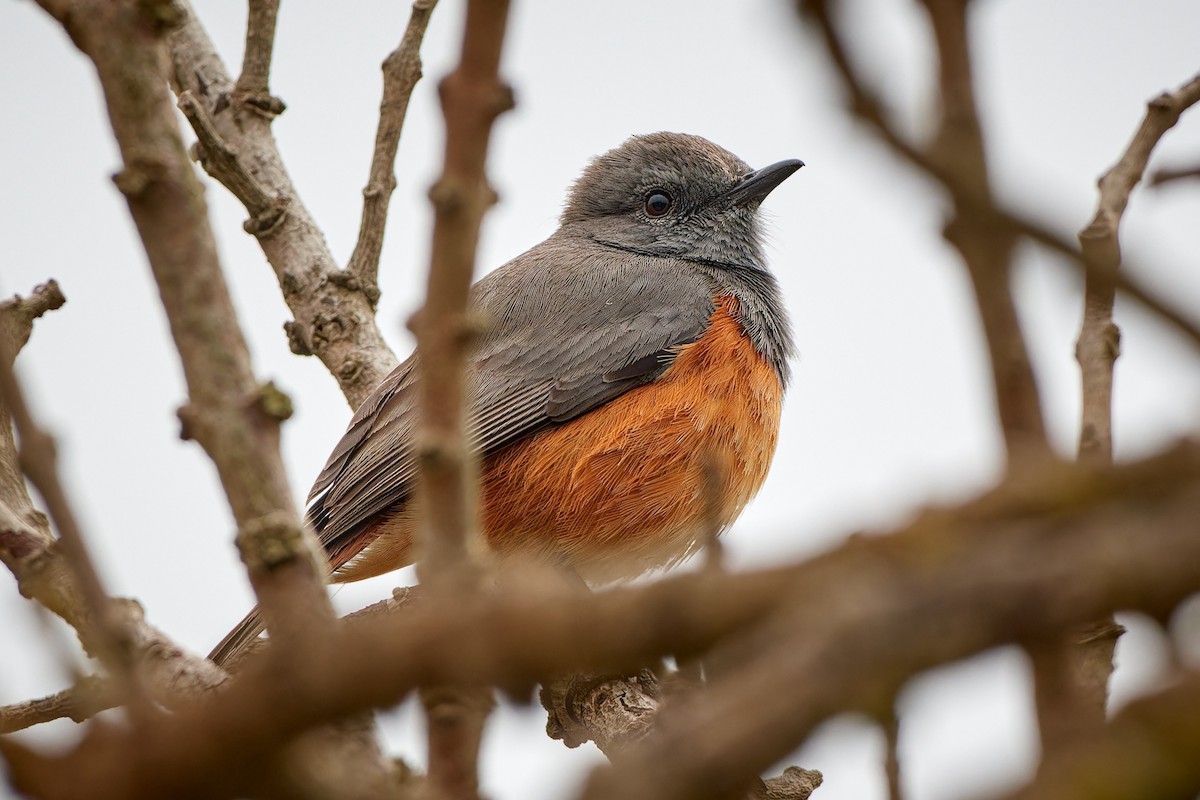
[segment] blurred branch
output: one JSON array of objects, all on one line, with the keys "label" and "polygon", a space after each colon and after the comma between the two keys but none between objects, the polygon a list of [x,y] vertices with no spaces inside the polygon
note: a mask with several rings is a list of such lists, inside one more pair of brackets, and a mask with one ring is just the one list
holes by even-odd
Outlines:
[{"label": "blurred branch", "polygon": [[1151,174],[1148,180],[1148,186],[1155,188],[1171,183],[1189,180],[1194,180],[1200,178],[1200,167],[1192,167],[1188,168],[1166,169],[1157,170]]},{"label": "blurred branch", "polygon": [[498,69],[508,10],[507,0],[472,0],[468,5],[461,59],[457,69],[440,82],[439,90],[446,122],[445,171],[429,193],[435,212],[431,263],[424,306],[411,321],[421,355],[419,388],[422,425],[420,503],[440,513],[423,515],[422,581],[437,579],[468,560],[468,541],[476,534],[474,472],[463,432],[465,363],[473,332],[467,308],[482,217],[496,198],[486,183],[485,164],[493,120],[513,106],[512,91],[499,80]]},{"label": "blurred branch", "polygon": [[364,200],[358,239],[346,270],[359,279],[369,299],[378,298],[378,270],[391,195],[396,187],[394,167],[399,141],[412,91],[422,76],[422,65],[419,51],[431,14],[438,0],[414,0],[409,21],[399,45],[383,62],[383,93],[369,180],[363,192]]},{"label": "blurred branch", "polygon": [[[922,0],[927,10],[937,45],[942,113],[940,125],[927,150],[929,158],[955,179],[945,185],[954,199],[955,215],[947,224],[943,235],[959,250],[973,285],[977,308],[988,345],[997,407],[1011,463],[1028,453],[1042,454],[1048,446],[1040,408],[1039,393],[1015,308],[1010,277],[1015,238],[1005,225],[997,225],[988,209],[993,203],[984,144],[974,98],[972,62],[967,33],[967,0]],[[959,197],[958,186],[973,186],[971,197]]]},{"label": "blurred branch", "polygon": [[[1156,615],[1166,613],[1200,582],[1200,562],[1189,566],[1169,598],[1158,593],[1173,579],[1165,556],[1141,549],[1147,530],[1177,541],[1194,540],[1189,549],[1200,553],[1193,514],[1200,510],[1200,450],[1188,445],[1138,467],[1138,479],[1123,466],[1108,473],[1091,473],[1058,464],[1032,468],[976,502],[960,509],[927,513],[905,531],[885,539],[860,539],[798,568],[780,611],[763,626],[723,640],[706,660],[716,666],[704,701],[668,707],[660,713],[656,733],[616,769],[597,770],[584,798],[668,799],[728,797],[807,738],[820,721],[848,709],[879,717],[889,712],[899,687],[918,672],[1008,642],[1046,636],[1118,608],[1139,608]],[[738,601],[733,585],[709,587],[725,604]],[[1150,505],[1155,520],[1144,517]]]},{"label": "blurred branch", "polygon": [[1007,796],[1008,800],[1143,800],[1147,798],[1194,798],[1200,791],[1200,675],[1192,672],[1167,689],[1132,702],[1096,733],[1048,755],[1032,784]]},{"label": "blurred branch", "polygon": [[[421,556],[417,572],[441,608],[460,601],[460,596],[478,593],[478,574],[472,562],[472,550],[478,537],[476,465],[465,435],[465,397],[466,357],[473,338],[468,303],[482,218],[496,198],[487,183],[485,166],[494,119],[514,105],[511,90],[499,80],[499,65],[508,16],[508,0],[468,0],[460,63],[438,86],[447,131],[443,173],[429,193],[435,212],[432,248],[425,303],[411,323],[421,356],[419,361],[420,453],[419,507],[431,511],[420,516]],[[439,796],[469,800],[478,797],[477,759],[484,723],[493,703],[490,688],[425,687],[421,697],[428,721],[428,781]]]},{"label": "blurred branch", "polygon": [[1120,607],[1162,616],[1200,587],[1200,540],[1194,533],[1200,513],[1200,445],[1184,444],[1154,459],[1095,472],[1057,463],[1041,465],[964,507],[929,512],[895,535],[856,539],[825,555],[792,567],[748,574],[701,573],[595,594],[552,588],[530,577],[495,595],[470,594],[451,605],[428,602],[340,627],[303,657],[282,643],[275,644],[211,701],[161,720],[138,736],[119,729],[91,729],[79,750],[59,756],[30,756],[13,770],[19,786],[35,780],[53,797],[84,797],[91,786],[126,787],[112,797],[159,797],[210,791],[237,794],[251,770],[297,732],[343,715],[395,703],[418,685],[504,686],[516,691],[548,676],[581,669],[631,671],[666,653],[685,659],[706,651],[718,664],[704,702],[679,703],[661,711],[656,734],[590,783],[588,797],[707,798],[747,790],[758,773],[794,749],[821,721],[845,709],[880,715],[890,708],[897,688],[919,671],[1010,642],[1047,636]]},{"label": "blurred branch", "polygon": [[[868,126],[897,154],[953,192],[960,202],[978,205],[995,223],[1006,226],[1015,234],[1022,235],[1063,256],[1086,271],[1089,265],[1078,248],[1040,223],[1019,213],[995,204],[992,198],[981,195],[974,186],[962,183],[954,174],[922,152],[905,138],[889,120],[878,94],[863,81],[850,63],[841,32],[835,26],[830,14],[829,3],[835,0],[796,0],[797,8],[803,17],[813,22],[827,48],[830,59],[849,97],[849,111]],[[1117,277],[1117,288],[1190,340],[1194,347],[1200,347],[1200,330],[1196,322],[1164,300],[1156,296],[1127,274]],[[1143,271],[1126,262],[1127,273],[1139,274]]]},{"label": "blurred branch", "polygon": [[[198,157],[205,169],[245,204],[252,216],[246,228],[256,236],[277,277],[284,298],[296,319],[286,326],[291,347],[296,354],[316,354],[334,376],[352,407],[357,407],[398,362],[374,322],[374,296],[354,274],[339,269],[319,229],[300,198],[285,169],[270,126],[271,115],[239,95],[225,67],[187,0],[173,4],[183,17],[166,36],[173,70],[172,82],[199,137]],[[247,37],[258,41],[267,29],[265,17],[252,17]],[[263,44],[253,64],[261,64],[264,89],[270,48]],[[248,72],[259,75],[258,65]],[[259,186],[253,194],[247,186]],[[264,217],[263,209],[273,210]]]}]

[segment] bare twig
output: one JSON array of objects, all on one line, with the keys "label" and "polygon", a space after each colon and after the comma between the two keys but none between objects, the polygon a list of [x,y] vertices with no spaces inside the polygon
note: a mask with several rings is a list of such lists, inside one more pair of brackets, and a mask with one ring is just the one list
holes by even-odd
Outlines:
[{"label": "bare twig", "polygon": [[[189,115],[201,139],[199,156],[206,169],[246,203],[252,217],[247,229],[255,235],[273,269],[295,321],[285,325],[293,352],[318,355],[334,377],[352,406],[357,407],[398,362],[374,322],[374,302],[357,276],[339,269],[319,229],[300,198],[285,169],[270,127],[270,116],[248,102],[237,102],[234,83],[187,0],[172,4],[183,16],[167,37],[173,70],[172,84],[181,98],[186,91],[206,113]],[[249,201],[243,175],[253,175],[265,196],[286,213],[263,216],[258,204]],[[203,152],[215,142],[221,143],[215,150],[233,154],[234,162]],[[254,57],[268,64],[269,52]],[[211,131],[204,129],[203,121],[211,120]]]},{"label": "bare twig", "polygon": [[[1200,100],[1200,74],[1171,94],[1165,93],[1151,101],[1141,125],[1119,160],[1099,180],[1100,197],[1096,214],[1078,236],[1086,268],[1083,322],[1076,346],[1076,358],[1080,366],[1082,406],[1078,453],[1079,461],[1103,467],[1112,463],[1112,392],[1114,363],[1119,354],[1120,331],[1112,319],[1121,259],[1119,239],[1120,223],[1132,190],[1141,180],[1152,151],[1164,133],[1177,122],[1182,112]],[[1111,617],[1092,624],[1060,642],[1045,643],[1030,649],[1037,678],[1037,695],[1043,747],[1050,752],[1077,738],[1081,730],[1103,724],[1116,640],[1123,630]]]},{"label": "bare twig", "polygon": [[[31,505],[20,470],[10,419],[4,404],[0,403],[0,559],[11,571],[22,594],[37,601],[75,628],[86,651],[99,654],[103,647],[103,631],[98,631],[96,608],[84,599],[78,578],[51,534],[48,519]],[[137,681],[156,702],[171,706],[217,685],[226,678],[223,672],[203,659],[187,653],[143,621],[140,608],[132,602],[112,602],[105,598],[110,634],[120,647],[122,659],[135,671]],[[123,698],[119,676],[117,684],[89,682],[56,696],[0,710],[0,730],[14,730],[64,714],[80,719]],[[0,367],[8,375],[12,355],[28,340],[34,318],[66,302],[57,285],[52,281],[37,287],[30,296],[0,303],[0,350],[8,353]]]},{"label": "bare twig", "polygon": [[269,120],[284,110],[283,102],[269,94],[269,75],[274,43],[279,0],[250,0],[248,7],[248,17],[242,70],[234,89],[234,102],[256,110]]},{"label": "bare twig", "polygon": [[91,680],[50,696],[0,707],[0,734],[9,733],[61,718],[69,718],[77,722],[88,718],[99,711],[113,707],[120,699],[110,690],[112,684]]},{"label": "bare twig", "polygon": [[885,717],[881,724],[885,737],[885,772],[888,789],[888,800],[903,800],[904,796],[901,781],[901,765],[899,757],[899,734],[900,722],[898,714],[894,711]]},{"label": "bare twig", "polygon": [[1194,524],[1200,513],[1200,447],[1183,444],[1163,456],[1097,473],[1052,463],[962,508],[928,513],[894,536],[861,538],[805,564],[749,575],[707,572],[594,594],[550,588],[531,579],[498,596],[468,595],[453,605],[424,603],[339,628],[304,659],[277,645],[213,700],[165,719],[136,740],[125,730],[91,730],[81,752],[23,763],[17,781],[35,781],[56,798],[84,797],[93,786],[126,787],[111,797],[158,797],[214,791],[237,794],[251,765],[258,765],[295,732],[342,715],[396,702],[418,684],[519,686],[578,668],[630,670],[663,653],[689,658],[714,646],[759,649],[758,657],[713,683],[705,701],[664,708],[659,732],[593,783],[590,797],[706,798],[747,788],[756,774],[793,749],[820,721],[846,708],[879,715],[891,707],[896,689],[920,670],[1005,643],[1048,634],[1122,607],[1161,616],[1200,587],[1200,542]]},{"label": "bare twig", "polygon": [[1085,283],[1084,319],[1076,348],[1076,356],[1081,368],[1083,405],[1078,457],[1091,463],[1106,464],[1112,461],[1111,400],[1113,365],[1119,353],[1119,331],[1112,319],[1117,276],[1120,263],[1119,226],[1131,192],[1141,180],[1153,149],[1164,133],[1176,123],[1183,111],[1200,100],[1200,74],[1173,92],[1163,94],[1149,102],[1146,115],[1118,162],[1101,177],[1099,182],[1100,198],[1095,217],[1079,234],[1081,250],[1088,265]]},{"label": "bare twig", "polygon": [[1168,184],[1183,181],[1200,179],[1200,167],[1191,167],[1189,168],[1166,168],[1154,171],[1150,176],[1148,180],[1148,186],[1154,188]]},{"label": "bare twig", "polygon": [[422,67],[419,50],[431,14],[438,0],[414,0],[409,21],[399,45],[383,62],[383,93],[369,180],[363,192],[364,200],[358,239],[346,270],[360,280],[369,298],[378,296],[378,270],[391,195],[396,187],[394,163],[410,97],[415,86],[422,76]]},{"label": "bare twig", "polygon": [[[120,627],[112,607],[112,601],[105,591],[88,550],[82,531],[58,475],[57,448],[53,436],[39,426],[28,408],[22,389],[14,371],[15,349],[7,336],[0,340],[0,405],[6,413],[0,415],[7,426],[10,417],[19,439],[17,458],[21,470],[40,495],[59,536],[58,544],[64,555],[83,606],[82,619],[87,619],[89,650],[109,670],[117,684],[120,695],[139,707],[143,704],[142,690]],[[3,315],[23,317],[22,306],[32,306],[29,314],[43,306],[48,309],[62,298],[52,296],[57,288],[43,285],[42,302],[22,303],[19,299],[11,304],[12,311]],[[13,524],[3,525],[6,551],[17,532]],[[20,330],[25,325],[19,320],[5,325],[6,329]]]},{"label": "bare twig", "polygon": [[242,202],[252,216],[242,225],[246,231],[254,235],[267,233],[281,220],[286,211],[286,204],[264,187],[257,177],[250,173],[236,151],[221,137],[204,107],[191,92],[185,90],[179,94],[178,105],[181,111],[190,122],[198,138],[198,143],[193,152],[198,161],[210,174],[219,175],[222,182],[237,199]]}]

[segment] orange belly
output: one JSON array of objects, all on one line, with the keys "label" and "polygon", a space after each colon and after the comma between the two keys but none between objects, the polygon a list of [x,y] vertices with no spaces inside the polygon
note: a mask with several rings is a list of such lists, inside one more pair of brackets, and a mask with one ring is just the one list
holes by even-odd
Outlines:
[{"label": "orange belly", "polygon": [[[719,525],[730,525],[762,484],[775,450],[783,391],[776,371],[753,347],[736,318],[737,302],[731,297],[721,297],[703,338],[683,347],[671,367],[654,382],[632,390],[574,420],[523,439],[486,458],[481,468],[482,522],[489,545],[500,557],[521,556],[569,566],[591,582],[627,577],[676,562],[695,550],[706,523],[705,464],[714,463],[723,479],[716,507]],[[412,563],[414,517],[409,509],[399,509],[365,529],[363,539],[372,541],[362,554],[335,572],[334,581],[358,580]]]}]

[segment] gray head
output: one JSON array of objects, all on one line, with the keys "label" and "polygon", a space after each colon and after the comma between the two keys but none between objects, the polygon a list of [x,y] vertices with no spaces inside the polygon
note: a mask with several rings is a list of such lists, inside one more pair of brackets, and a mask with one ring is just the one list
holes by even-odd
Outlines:
[{"label": "gray head", "polygon": [[595,241],[632,252],[680,258],[710,265],[764,270],[758,207],[769,192],[803,165],[799,160],[784,161],[756,171],[732,153],[703,138],[691,135],[664,132],[631,137],[623,145],[595,158],[574,185],[561,218],[562,225],[582,227]]}]

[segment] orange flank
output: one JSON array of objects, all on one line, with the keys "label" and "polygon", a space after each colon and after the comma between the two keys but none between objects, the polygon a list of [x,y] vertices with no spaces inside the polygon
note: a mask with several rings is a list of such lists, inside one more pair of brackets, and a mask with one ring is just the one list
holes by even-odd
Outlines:
[{"label": "orange flank", "polygon": [[[776,445],[783,390],[773,366],[756,351],[737,320],[738,303],[731,295],[719,296],[709,326],[699,341],[683,346],[671,367],[653,382],[634,389],[572,421],[529,436],[486,458],[481,469],[484,534],[499,557],[527,557],[571,567],[587,580],[602,581],[637,575],[646,570],[675,563],[696,549],[706,524],[705,463],[714,458],[723,480],[717,508],[720,526],[730,525],[764,481]],[[406,508],[381,516],[360,535],[370,543],[366,550],[336,571],[334,581],[352,581],[387,572],[413,562],[413,514]]]}]

